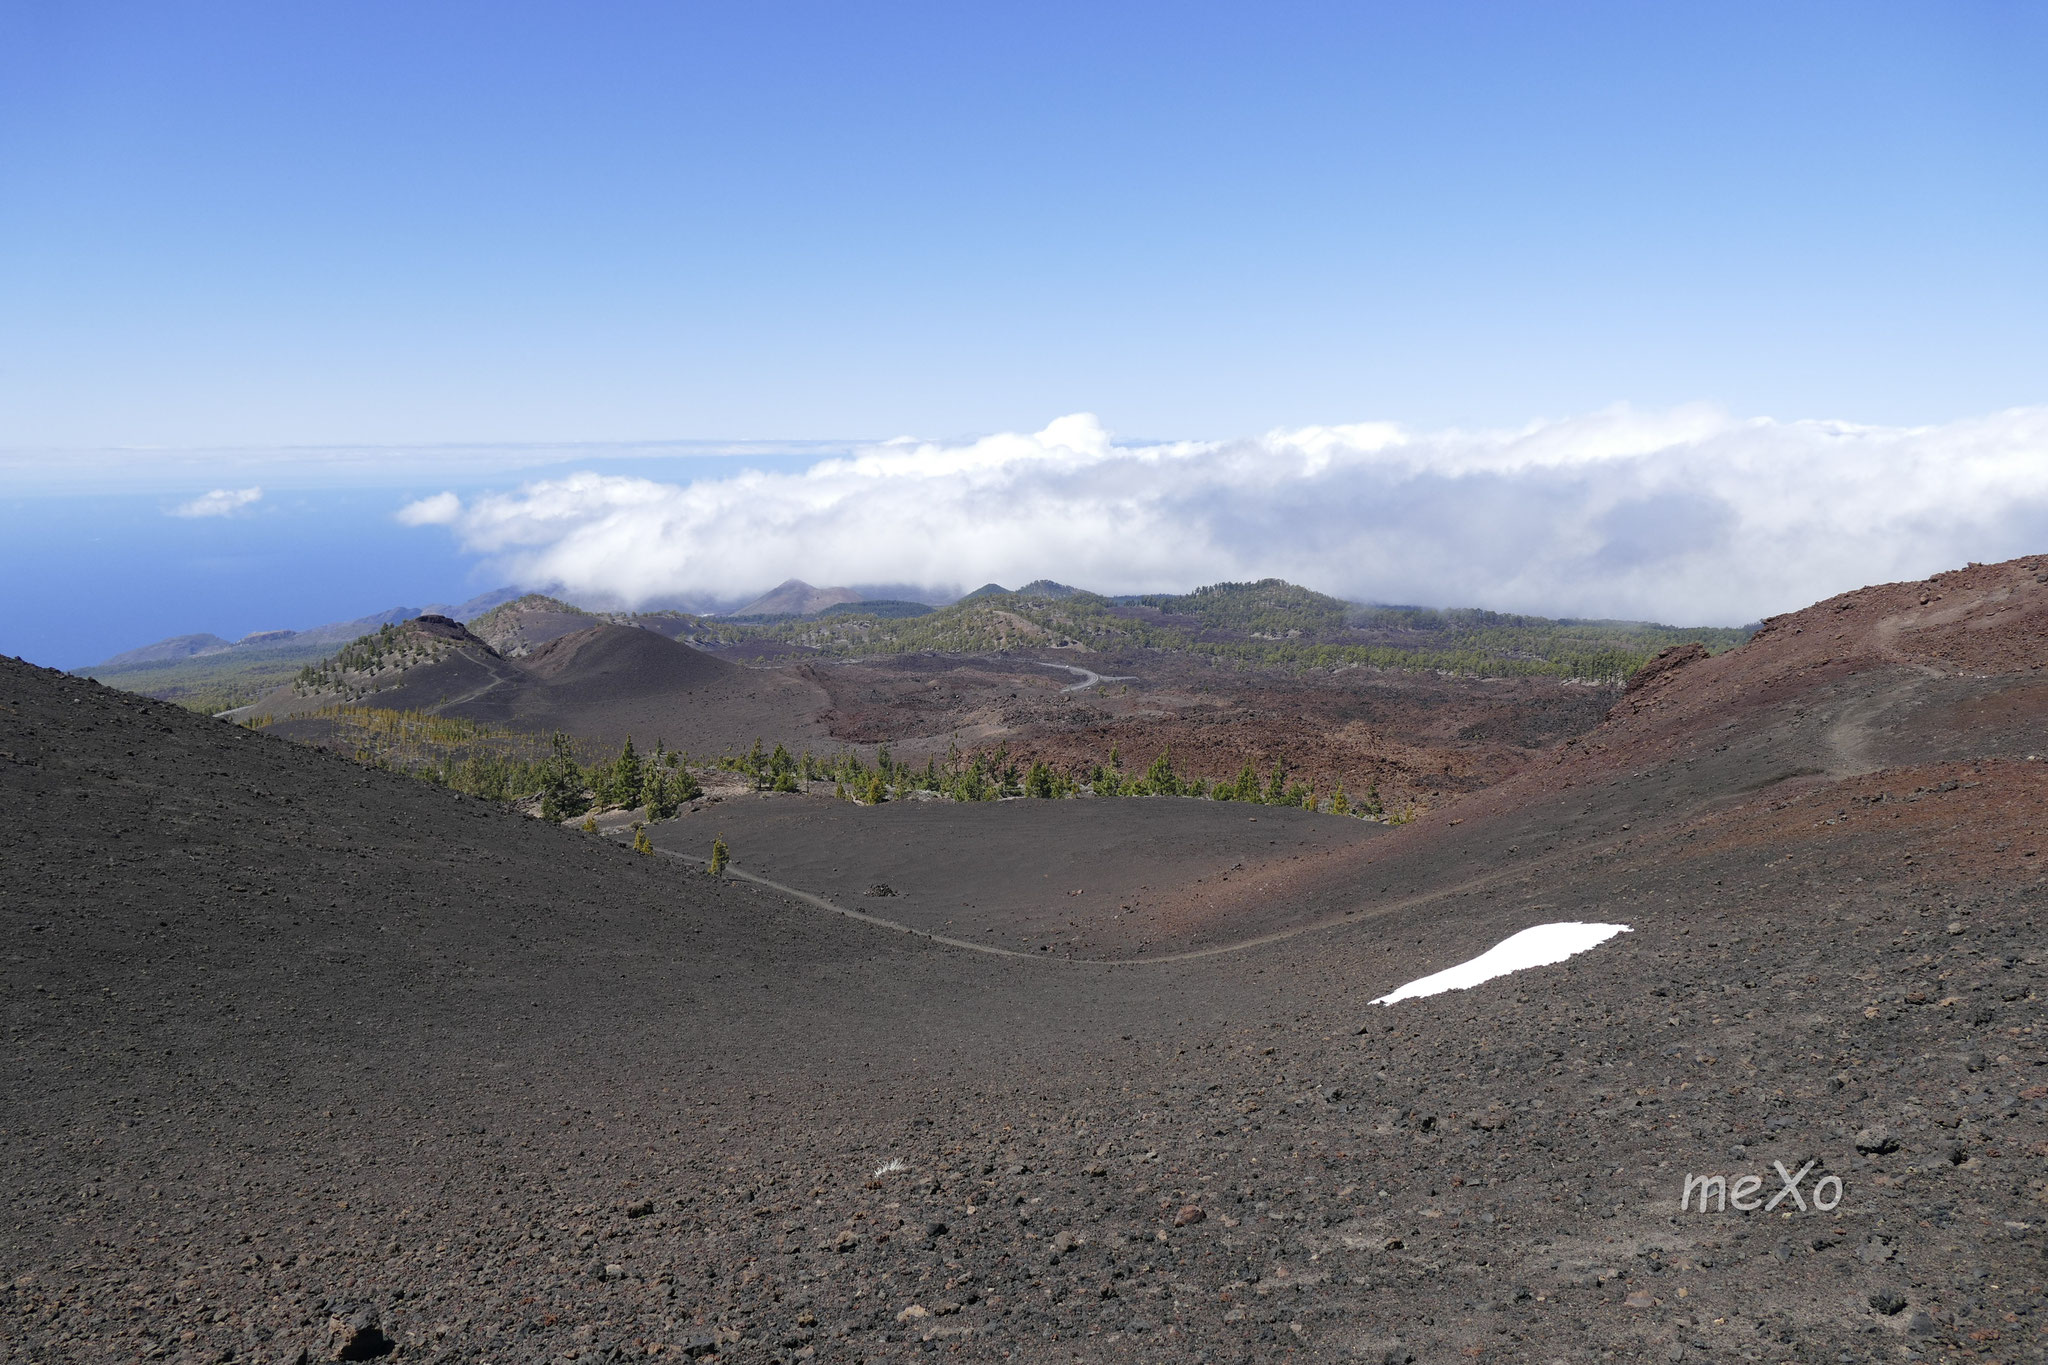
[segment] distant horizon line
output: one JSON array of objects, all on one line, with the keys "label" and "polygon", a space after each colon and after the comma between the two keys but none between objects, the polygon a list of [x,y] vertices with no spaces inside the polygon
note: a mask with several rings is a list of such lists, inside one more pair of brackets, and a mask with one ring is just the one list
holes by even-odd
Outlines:
[{"label": "distant horizon line", "polygon": [[[527,596],[547,597],[588,614],[645,615],[678,610],[707,620],[736,619],[742,614],[739,609],[786,586],[797,585],[816,591],[847,591],[861,594],[857,601],[834,605],[855,606],[860,602],[911,601],[937,610],[956,605],[990,586],[1002,587],[993,581],[971,590],[907,584],[871,584],[817,585],[793,576],[761,591],[740,597],[735,606],[702,610],[656,605],[658,598],[637,606],[590,605],[562,585],[538,587],[509,584],[477,593],[457,602],[427,601],[423,607],[402,603],[347,618],[303,626],[272,626],[231,638],[206,630],[185,631],[134,645],[93,663],[74,666],[70,671],[102,667],[126,654],[199,635],[209,635],[233,647],[267,636],[311,634],[389,617],[400,611],[426,616],[433,607],[455,609],[496,597],[500,599],[462,618],[465,623]],[[1230,583],[1280,582],[1353,606],[1399,611],[1483,612],[1512,617],[1527,617],[1562,624],[1604,624],[1649,625],[1672,629],[1754,630],[1762,621],[1730,625],[1696,622],[1682,624],[1621,617],[1549,616],[1477,606],[1450,606],[1372,601],[1344,597],[1275,576],[1258,579],[1217,580],[1177,593],[1103,593],[1042,577],[1024,583],[1048,583],[1115,602],[1155,596],[1181,596]],[[759,619],[811,619],[829,608],[813,613],[759,614]],[[923,596],[870,596],[867,590],[894,589]],[[1003,588],[1004,593],[1015,595],[1022,589]]]}]

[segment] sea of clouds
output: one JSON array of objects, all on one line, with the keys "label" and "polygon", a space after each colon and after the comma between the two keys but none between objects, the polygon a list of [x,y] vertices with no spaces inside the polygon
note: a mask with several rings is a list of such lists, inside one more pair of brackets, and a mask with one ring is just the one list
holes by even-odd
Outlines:
[{"label": "sea of clouds", "polygon": [[1386,422],[1303,428],[1232,441],[1119,444],[1091,414],[1065,416],[1034,433],[1005,433],[960,443],[892,440],[796,473],[748,472],[678,484],[607,473],[556,478],[466,500],[449,492],[408,504],[398,515],[410,526],[444,526],[509,580],[627,606],[694,596],[738,600],[794,576],[819,585],[885,582],[972,586],[1050,578],[1105,592],[1180,591],[1214,581],[1280,577],[1355,600],[1738,625],[1870,582],[1920,577],[1942,568],[2048,550],[2048,408],[2022,408],[1936,426],[1905,428],[1745,417],[1702,404],[1649,413],[1622,407],[1508,431],[1412,431]]}]

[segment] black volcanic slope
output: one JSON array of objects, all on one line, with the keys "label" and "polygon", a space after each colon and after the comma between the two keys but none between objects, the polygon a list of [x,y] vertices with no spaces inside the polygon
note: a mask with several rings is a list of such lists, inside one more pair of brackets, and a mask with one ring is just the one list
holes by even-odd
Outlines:
[{"label": "black volcanic slope", "polygon": [[[394,1351],[403,1360],[827,1359],[1906,1360],[2041,1358],[2044,1212],[2040,824],[2048,765],[2025,759],[2039,639],[1941,674],[1860,662],[1814,622],[1764,635],[1687,693],[1692,665],[1641,691],[1545,775],[1475,802],[1461,824],[1301,849],[1294,936],[1193,961],[1104,964],[940,946],[130,695],[0,660],[0,903],[8,1048],[0,1065],[0,1343],[8,1360],[301,1360]],[[977,831],[927,821],[933,873],[907,866],[892,822],[885,865],[926,898],[1031,865],[1013,851],[975,863],[974,842],[1112,840],[1141,857],[1158,807],[1074,800],[1053,815],[1006,803]],[[1547,919],[1619,919],[1634,931],[1566,964],[1391,1009],[1369,999]],[[1811,1161],[1845,1185],[1837,1209],[1679,1212],[1687,1172],[1762,1176]],[[659,827],[675,853],[700,853],[716,814]],[[823,861],[780,834],[772,870],[789,877]],[[835,819],[845,879],[862,845]],[[1176,859],[1162,856],[1143,888],[1170,887]]]},{"label": "black volcanic slope", "polygon": [[695,750],[745,747],[761,733],[799,741],[823,738],[823,729],[811,718],[822,706],[822,694],[802,677],[747,669],[652,631],[607,624],[549,641],[518,662],[525,674],[522,685],[485,693],[464,704],[441,710],[537,733],[556,729],[615,743],[628,735],[664,739],[673,746]]},{"label": "black volcanic slope", "polygon": [[[419,710],[542,735],[557,730],[607,746],[636,735],[645,747],[657,739],[693,752],[745,751],[757,736],[798,746],[830,743],[820,716],[827,699],[818,686],[797,673],[748,669],[648,629],[601,624],[547,640],[521,657],[504,657],[456,625],[450,648],[435,659],[412,666],[359,699],[362,704],[390,710]],[[270,714],[282,736],[317,741],[330,727],[306,714],[337,701],[334,695],[302,695],[287,686],[230,715]]]},{"label": "black volcanic slope", "polygon": [[615,715],[668,707],[682,709],[701,691],[707,696],[728,694],[744,672],[738,666],[653,632],[625,626],[602,624],[548,640],[519,659],[500,657],[469,637],[438,660],[408,669],[397,682],[372,694],[372,702],[382,708],[423,710],[539,732],[560,728],[607,735]]}]

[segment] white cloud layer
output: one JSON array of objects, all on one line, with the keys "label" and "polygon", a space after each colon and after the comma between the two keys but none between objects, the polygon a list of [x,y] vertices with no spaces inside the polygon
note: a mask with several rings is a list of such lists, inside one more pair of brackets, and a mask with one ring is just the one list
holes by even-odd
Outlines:
[{"label": "white cloud layer", "polygon": [[680,596],[745,597],[792,575],[819,585],[886,582],[972,586],[1048,577],[1105,592],[1177,591],[1220,580],[1277,576],[1356,600],[1487,607],[1554,615],[1648,618],[1690,624],[1739,624],[1857,586],[2048,549],[2048,408],[2023,408],[1932,427],[1884,428],[1837,422],[1737,418],[1707,405],[1658,412],[1619,408],[1509,431],[1412,432],[1384,422],[1307,428],[1236,441],[1117,445],[1092,415],[1065,416],[1035,434],[1004,433],[961,445],[894,441],[793,474],[748,473],[682,485],[589,473],[463,501],[450,492],[410,504],[398,515],[410,525],[442,525],[516,581],[631,605]]},{"label": "white cloud layer", "polygon": [[263,498],[263,490],[259,486],[240,489],[214,489],[170,510],[170,515],[186,518],[228,517],[246,508]]},{"label": "white cloud layer", "polygon": [[396,518],[407,526],[453,525],[460,517],[463,509],[459,498],[451,491],[418,500],[401,508]]}]

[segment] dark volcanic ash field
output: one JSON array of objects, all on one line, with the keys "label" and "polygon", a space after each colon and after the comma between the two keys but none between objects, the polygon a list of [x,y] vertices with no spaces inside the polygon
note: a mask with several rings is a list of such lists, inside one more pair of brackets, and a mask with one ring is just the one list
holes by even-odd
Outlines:
[{"label": "dark volcanic ash field", "polygon": [[[0,1351],[8,1361],[611,1360],[679,1355],[730,1359],[2011,1361],[2043,1359],[2048,1078],[2041,1049],[2048,562],[2021,561],[1854,593],[1773,622],[1743,649],[1665,669],[1621,698],[1611,718],[1508,779],[1406,828],[1163,798],[892,809],[752,798],[655,827],[654,858],[309,749],[12,661],[0,663],[0,929],[6,936]],[[1369,1001],[1540,922],[1623,922],[1632,931],[1563,964],[1392,1007]],[[1679,1210],[1686,1176],[1759,1177],[1759,1201],[1808,1164],[1797,1206]],[[965,945],[944,945],[694,866],[719,828],[741,872]],[[1840,1182],[1835,1208],[1811,1205],[1822,1177]]]}]

